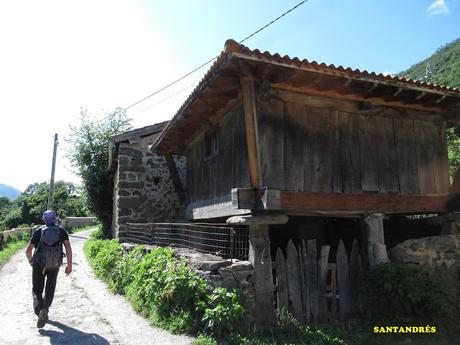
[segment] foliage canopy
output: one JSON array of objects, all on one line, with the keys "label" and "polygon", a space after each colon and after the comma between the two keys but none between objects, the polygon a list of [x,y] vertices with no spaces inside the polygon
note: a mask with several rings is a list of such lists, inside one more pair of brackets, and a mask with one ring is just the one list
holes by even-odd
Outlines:
[{"label": "foliage canopy", "polygon": [[[42,224],[42,213],[46,210],[49,190],[49,185],[46,181],[39,183],[34,183],[28,186],[26,190],[15,200],[7,203],[0,199],[0,228],[13,228],[23,224]],[[54,196],[53,207],[61,219],[67,216],[86,216],[90,214],[86,207],[85,196],[81,193],[80,189],[71,182],[57,181],[54,187]]]},{"label": "foliage canopy", "polygon": [[84,190],[87,196],[88,207],[101,222],[106,233],[109,234],[111,225],[112,214],[113,181],[114,171],[109,169],[109,142],[112,136],[128,130],[132,128],[130,121],[125,110],[117,108],[102,120],[96,120],[84,109],[81,110],[80,117],[80,124],[76,127],[70,127],[71,135],[65,140],[70,144],[66,151],[68,157],[77,174],[82,178]]}]

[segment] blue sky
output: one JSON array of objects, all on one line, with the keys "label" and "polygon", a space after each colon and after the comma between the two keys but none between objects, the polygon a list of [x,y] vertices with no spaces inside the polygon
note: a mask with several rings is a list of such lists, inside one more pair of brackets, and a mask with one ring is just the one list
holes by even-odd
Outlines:
[{"label": "blue sky", "polygon": [[[124,107],[140,99],[220,53],[227,38],[240,40],[299,2],[295,1],[212,1],[82,0],[75,2],[56,0],[0,1],[0,105],[2,120],[0,131],[0,182],[24,190],[28,184],[47,180],[49,176],[54,132],[58,132],[61,138],[68,134],[68,125],[77,125],[80,106],[99,118],[118,106]],[[299,8],[246,42],[247,46],[285,55],[377,72],[395,73],[405,69],[430,55],[439,47],[460,37],[460,0],[381,0],[309,0]],[[176,85],[128,111],[136,127],[148,125],[171,118],[209,66]],[[61,140],[55,178],[78,182],[63,154],[64,146]]]}]

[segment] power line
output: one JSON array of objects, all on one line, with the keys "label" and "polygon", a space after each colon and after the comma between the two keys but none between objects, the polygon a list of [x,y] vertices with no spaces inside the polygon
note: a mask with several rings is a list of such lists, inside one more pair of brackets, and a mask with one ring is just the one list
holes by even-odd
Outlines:
[{"label": "power line", "polygon": [[149,106],[138,111],[136,111],[136,113],[140,113],[152,108],[174,97],[188,90],[193,87],[194,87],[194,84],[192,84],[188,86],[165,98],[164,98],[157,102],[150,105]]},{"label": "power line", "polygon": [[286,15],[293,11],[300,6],[309,0],[304,0],[299,3],[282,14],[270,22],[259,29],[253,33],[249,35],[245,38],[243,40],[239,41],[240,44],[252,37],[263,30],[277,21]]},{"label": "power line", "polygon": [[[125,111],[152,97],[161,92],[180,81],[209,64],[213,61],[219,57],[219,54],[211,59],[205,62],[191,71],[182,76],[178,78],[172,82],[164,86],[145,97],[135,102],[124,108]],[[296,9],[300,6],[307,2],[309,0],[303,0],[297,4],[293,7],[283,13],[279,16],[246,37],[239,42],[240,44],[257,34],[268,27],[288,14]]]}]

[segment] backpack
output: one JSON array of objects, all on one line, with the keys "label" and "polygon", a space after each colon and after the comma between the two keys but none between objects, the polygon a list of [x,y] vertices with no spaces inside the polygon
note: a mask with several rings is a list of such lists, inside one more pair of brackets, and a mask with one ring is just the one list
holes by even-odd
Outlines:
[{"label": "backpack", "polygon": [[33,259],[43,268],[43,272],[46,270],[52,270],[61,267],[63,255],[62,244],[60,240],[60,234],[61,228],[56,225],[50,225],[42,228],[40,241],[36,251],[35,251]]}]

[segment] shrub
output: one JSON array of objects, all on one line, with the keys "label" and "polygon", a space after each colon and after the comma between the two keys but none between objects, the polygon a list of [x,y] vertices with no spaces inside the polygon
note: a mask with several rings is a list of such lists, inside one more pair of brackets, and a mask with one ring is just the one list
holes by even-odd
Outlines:
[{"label": "shrub", "polygon": [[113,291],[125,294],[132,303],[135,310],[147,317],[154,323],[174,332],[195,333],[200,330],[219,335],[233,330],[242,318],[244,311],[243,307],[239,300],[237,292],[230,292],[222,288],[213,290],[186,262],[175,257],[174,252],[167,248],[157,248],[146,255],[144,246],[137,247],[129,253],[124,253],[120,244],[114,241],[102,240],[90,240],[85,247],[85,251],[96,274],[107,282]]},{"label": "shrub", "polygon": [[233,331],[237,328],[238,322],[243,317],[244,310],[239,300],[238,294],[234,292],[229,292],[224,288],[218,288],[214,290],[209,299],[209,306],[205,310],[204,316],[202,320],[205,322],[205,330],[210,331],[214,334],[219,335]]},{"label": "shrub", "polygon": [[96,253],[92,265],[97,275],[101,277],[105,280],[110,284],[113,282],[114,269],[116,265],[116,261],[120,258],[123,252],[121,245],[112,239],[111,241],[99,241],[95,247],[90,247],[88,253]]},{"label": "shrub", "polygon": [[446,293],[441,281],[434,282],[425,271],[418,267],[402,264],[387,263],[376,266],[370,271],[367,277],[367,284],[368,308],[373,318],[397,318],[401,319],[408,318],[446,316],[452,315],[454,304],[451,297]]},{"label": "shrub", "polygon": [[107,234],[104,230],[102,225],[99,225],[97,229],[90,234],[89,238],[95,240],[102,240],[107,239],[109,238]]}]

